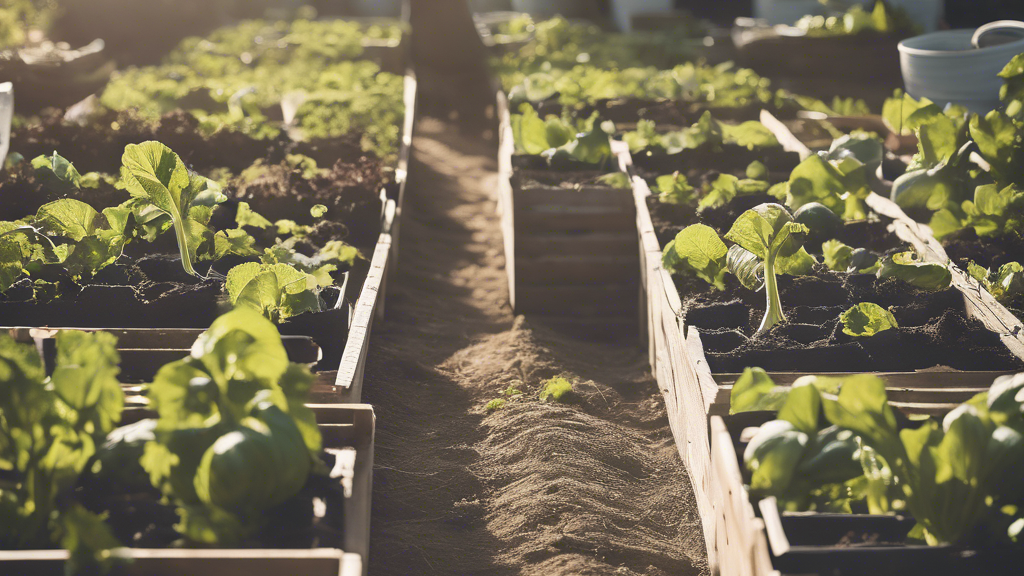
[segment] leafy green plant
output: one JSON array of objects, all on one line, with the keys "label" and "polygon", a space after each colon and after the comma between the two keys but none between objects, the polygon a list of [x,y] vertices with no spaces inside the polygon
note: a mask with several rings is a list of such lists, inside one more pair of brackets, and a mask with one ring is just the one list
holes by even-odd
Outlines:
[{"label": "leafy green plant", "polygon": [[130,144],[126,147],[123,158],[122,178],[127,189],[134,197],[148,202],[170,217],[177,238],[183,269],[192,276],[199,276],[193,266],[199,247],[204,241],[204,236],[210,232],[200,220],[203,207],[193,205],[197,195],[208,189],[209,181],[203,177],[190,173],[178,155],[159,142],[151,141],[136,145]]},{"label": "leafy green plant", "polygon": [[321,302],[318,294],[322,281],[331,282],[329,275],[325,277],[306,273],[288,264],[245,263],[234,267],[228,272],[225,288],[233,305],[253,309],[272,321],[276,324],[291,317],[307,312],[321,312]]},{"label": "leafy green plant", "polygon": [[897,321],[891,312],[874,303],[861,303],[852,307],[840,316],[840,320],[843,325],[843,333],[855,337],[869,337],[890,329],[899,328]]},{"label": "leafy green plant", "polygon": [[952,275],[947,267],[939,264],[923,262],[917,254],[912,252],[903,252],[888,256],[883,259],[877,274],[880,279],[895,277],[919,289],[929,291],[938,291],[948,289],[952,281]]},{"label": "leafy green plant", "polygon": [[801,251],[804,236],[808,233],[807,227],[794,221],[793,218],[783,206],[776,204],[763,204],[742,214],[735,222],[724,238],[735,243],[764,263],[764,274],[767,304],[767,310],[757,332],[761,333],[786,319],[782,309],[776,278],[778,260],[792,257]]},{"label": "leafy green plant", "polygon": [[659,202],[667,204],[674,204],[678,205],[687,204],[696,196],[696,190],[689,183],[687,177],[678,171],[670,175],[663,175],[656,178],[656,188],[659,193]]},{"label": "leafy green plant", "polygon": [[534,108],[528,104],[523,104],[520,109],[520,114],[512,115],[511,122],[517,154],[543,155],[551,165],[567,161],[575,161],[587,164],[602,165],[609,161],[612,156],[610,145],[609,130],[605,129],[596,114],[584,121],[574,123],[550,114],[546,119],[541,119]]},{"label": "leafy green plant", "polygon": [[1010,303],[1024,295],[1024,266],[1018,262],[1012,262],[1005,264],[995,271],[984,268],[972,261],[968,266],[968,273],[975,279],[999,301],[1005,303]]},{"label": "leafy green plant", "polygon": [[181,520],[176,529],[191,542],[223,546],[237,545],[269,520],[264,513],[300,492],[313,468],[322,443],[313,413],[304,404],[314,379],[306,366],[290,363],[275,326],[256,312],[241,307],[218,318],[196,342],[189,357],[162,367],[148,389],[153,408],[160,415],[140,462],[152,481],[177,507]]},{"label": "leafy green plant", "polygon": [[89,511],[75,500],[73,492],[78,478],[96,452],[96,447],[119,421],[124,404],[124,397],[117,379],[119,358],[114,337],[108,334],[61,331],[57,337],[57,358],[53,373],[48,378],[41,359],[34,346],[18,344],[6,334],[0,334],[0,407],[3,424],[0,428],[0,467],[6,471],[0,489],[0,507],[4,520],[0,532],[0,541],[5,549],[44,549],[58,543],[72,551],[67,573],[75,573],[87,567],[110,567],[112,560],[108,551],[120,545],[101,517]]},{"label": "leafy green plant", "polygon": [[507,402],[505,399],[495,399],[488,402],[484,408],[487,413],[491,413],[504,408]]},{"label": "leafy green plant", "polygon": [[724,145],[735,145],[750,149],[771,148],[778,146],[778,142],[773,133],[758,121],[749,121],[736,125],[726,124],[713,118],[709,110],[693,125],[682,130],[659,133],[653,121],[647,120],[639,120],[636,130],[625,133],[622,138],[633,153],[652,153],[675,154],[688,150],[706,148],[718,151]]},{"label": "leafy green plant", "polygon": [[557,376],[541,383],[541,389],[539,397],[541,402],[550,402],[563,403],[568,401],[573,397],[574,391],[572,382],[563,376]]},{"label": "leafy green plant", "polygon": [[854,274],[876,274],[880,267],[880,259],[878,255],[866,249],[860,248],[855,249],[835,239],[823,242],[822,247],[824,262],[828,268],[836,272]]},{"label": "leafy green plant", "polygon": [[917,29],[902,8],[892,6],[881,0],[875,3],[873,9],[869,12],[861,5],[855,4],[839,17],[811,16],[805,16],[794,25],[798,28],[804,30],[807,35],[813,37],[837,37],[871,33],[876,34],[886,34],[900,31],[913,32]]},{"label": "leafy green plant", "polygon": [[[919,522],[910,536],[933,544],[958,544],[976,534],[980,523],[1007,531],[1002,540],[1013,540],[1019,524],[1019,503],[1023,488],[1018,480],[1024,465],[1024,444],[1020,389],[1024,387],[1024,375],[1002,377],[994,381],[988,392],[954,409],[940,423],[930,419],[902,428],[887,401],[884,382],[876,376],[862,375],[839,379],[815,378],[814,386],[794,386],[787,394],[777,417],[787,424],[770,423],[759,431],[744,454],[749,467],[762,478],[808,478],[796,473],[803,454],[799,442],[792,440],[793,427],[808,436],[822,428],[817,419],[824,413],[827,425],[856,434],[862,476],[845,480],[846,493],[835,491],[827,479],[815,479],[798,489],[811,493],[831,494],[827,505],[833,507],[851,499],[866,501],[872,513],[880,514],[906,510]],[[757,404],[758,396],[780,395],[763,376],[756,386],[747,386],[740,396],[749,405]],[[791,510],[809,509],[808,501],[784,497],[782,505]],[[767,495],[779,490],[777,484],[763,482],[751,491]]]},{"label": "leafy green plant", "polygon": [[681,231],[665,248],[663,255],[663,264],[667,270],[673,273],[685,273],[695,275],[720,290],[725,290],[724,277],[727,270],[726,260],[728,251],[726,246],[714,229],[702,224],[694,224]]}]

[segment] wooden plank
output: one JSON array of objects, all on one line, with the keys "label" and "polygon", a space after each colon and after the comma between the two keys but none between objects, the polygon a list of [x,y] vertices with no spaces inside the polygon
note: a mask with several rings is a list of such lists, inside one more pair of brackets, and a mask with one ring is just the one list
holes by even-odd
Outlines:
[{"label": "wooden plank", "polygon": [[[398,185],[398,196],[396,200],[392,222],[388,229],[382,230],[392,236],[392,258],[391,269],[396,270],[399,260],[399,250],[401,219],[405,202],[405,197],[408,180],[408,172],[413,140],[417,102],[418,84],[415,72],[410,67],[405,74],[403,89],[404,116],[403,121],[401,142],[395,174],[395,180]],[[385,308],[382,301],[378,311],[381,318]]]},{"label": "wooden plank", "polygon": [[365,363],[374,316],[374,311],[379,302],[381,284],[389,262],[391,239],[389,234],[381,234],[371,260],[370,269],[357,301],[335,385],[339,403],[358,403],[361,395]]},{"label": "wooden plank", "polygon": [[784,150],[798,154],[802,161],[814,153],[789,130],[787,126],[766,110],[762,110],[760,114],[760,122],[771,131],[775,136]]},{"label": "wooden plank", "polygon": [[522,313],[553,314],[564,316],[593,316],[598,317],[631,315],[638,286],[634,284],[605,284],[588,286],[520,286],[519,304],[518,311]]},{"label": "wooden plank", "polygon": [[[612,256],[598,255],[578,256],[551,255],[536,257],[519,257],[517,264],[517,275],[520,290],[524,290],[526,286],[557,285],[571,285],[575,286],[601,284],[618,284],[632,277],[638,269],[638,257],[635,253],[627,256]],[[520,300],[525,296],[521,294]]]},{"label": "wooden plank", "polygon": [[555,207],[600,208],[610,212],[633,213],[632,191],[601,186],[583,186],[579,188],[567,188],[556,186],[532,185],[527,187],[515,186],[515,181],[513,181],[517,202],[517,211],[524,211],[544,210],[544,207]]},{"label": "wooden plank", "polygon": [[515,246],[515,224],[512,179],[512,157],[515,152],[515,145],[511,125],[511,116],[507,98],[495,79],[496,89],[496,108],[499,124],[499,146],[498,169],[497,208],[501,217],[501,225],[505,256],[505,267],[509,285],[509,298],[511,307],[516,311]]},{"label": "wooden plank", "polygon": [[554,254],[569,256],[590,256],[595,255],[622,256],[635,255],[637,240],[635,234],[628,232],[610,233],[565,234],[567,233],[537,234],[515,238],[516,248],[517,253],[522,257],[548,256]]},{"label": "wooden plank", "polygon": [[516,234],[547,234],[561,232],[598,233],[633,232],[635,228],[635,214],[602,207],[569,207],[547,206],[533,210],[516,212],[514,224]]}]

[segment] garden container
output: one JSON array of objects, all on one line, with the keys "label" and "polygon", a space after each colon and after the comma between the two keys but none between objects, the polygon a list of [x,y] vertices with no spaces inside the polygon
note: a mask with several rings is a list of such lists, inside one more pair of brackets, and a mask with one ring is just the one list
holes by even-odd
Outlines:
[{"label": "garden container", "polygon": [[593,181],[608,171],[592,165],[574,166],[564,170],[552,170],[538,157],[516,155],[507,100],[504,93],[496,90],[500,124],[499,175],[499,209],[501,217],[511,304],[516,313],[540,315],[546,323],[569,331],[614,338],[635,334],[637,320],[638,268],[638,247],[635,232],[635,214],[629,189],[619,189]]},{"label": "garden container", "polygon": [[817,0],[755,0],[753,8],[755,18],[767,20],[770,25],[792,25],[806,15],[821,15],[825,13],[825,7]]},{"label": "garden container", "polygon": [[[633,184],[641,260],[641,317],[646,321],[641,333],[646,337],[652,369],[662,391],[680,454],[689,471],[712,565],[718,564],[722,574],[773,574],[766,537],[740,482],[734,487],[720,482],[720,464],[714,461],[718,452],[709,452],[708,418],[728,413],[731,390],[739,374],[714,373],[700,331],[688,324],[688,313],[672,275],[662,267],[663,246],[651,215],[650,191],[627,149],[618,151],[621,168],[629,173]],[[945,412],[988,388],[997,376],[1019,371],[1011,366],[1002,371],[989,366],[986,358],[984,367],[970,371],[942,369],[877,374],[885,381],[892,403],[907,412],[933,415]],[[1024,343],[1009,326],[1020,325],[986,292],[972,285],[964,272],[953,269],[953,292],[946,297],[958,299],[967,317],[979,319],[992,346],[1006,345],[1000,352],[1006,362],[1010,355],[1024,360]],[[945,262],[941,245],[886,198],[873,193],[867,201],[870,210],[891,221],[896,234],[930,262]],[[790,133],[787,138],[781,123],[764,114],[761,121],[772,130],[784,148],[806,157],[811,152]],[[798,364],[785,371],[768,372],[779,385],[789,385],[805,373]],[[732,499],[731,509],[723,509],[717,501]],[[739,475],[734,453],[730,467]],[[709,159],[700,158],[696,165],[705,166]],[[729,519],[744,518],[742,526]]]},{"label": "garden container", "polygon": [[714,477],[715,516],[718,522],[715,542],[721,573],[766,576],[782,574],[815,574],[841,576],[868,574],[883,576],[896,576],[913,573],[942,575],[989,574],[1014,574],[1022,559],[1020,549],[965,549],[947,545],[935,546],[905,544],[906,534],[916,525],[916,519],[904,516],[805,512],[797,513],[780,512],[774,497],[753,501],[746,485],[749,481],[740,456],[746,446],[744,430],[753,426],[759,426],[775,418],[774,412],[754,412],[725,416],[714,416],[711,420],[711,464]]},{"label": "garden container", "polygon": [[[907,92],[916,98],[927,98],[942,106],[951,103],[963,105],[971,111],[982,115],[999,106],[999,92],[1004,80],[997,75],[1014,56],[1024,52],[1024,23],[1008,21],[996,23],[976,30],[953,30],[936,32],[904,40],[899,46],[901,68]],[[1006,30],[1019,31],[1021,37],[1002,44],[986,45],[985,36]],[[982,48],[975,48],[972,42],[976,35],[982,35]]]},{"label": "garden container", "polygon": [[[120,576],[171,576],[181,574],[192,576],[274,576],[288,574],[308,576],[364,576],[368,562],[372,472],[374,452],[375,418],[372,407],[365,405],[309,405],[316,415],[325,450],[338,458],[331,475],[342,487],[345,497],[343,502],[328,502],[327,514],[341,515],[344,534],[339,548],[287,549],[146,549],[124,548],[113,550],[113,556],[129,561],[117,566],[113,574]],[[0,551],[0,574],[63,575],[68,552],[64,550],[36,550],[32,551]],[[138,415],[126,412],[126,421]]]},{"label": "garden container", "polygon": [[632,19],[634,15],[666,12],[671,11],[675,3],[671,0],[612,0],[612,13],[619,29],[623,32],[628,33],[633,30]]}]

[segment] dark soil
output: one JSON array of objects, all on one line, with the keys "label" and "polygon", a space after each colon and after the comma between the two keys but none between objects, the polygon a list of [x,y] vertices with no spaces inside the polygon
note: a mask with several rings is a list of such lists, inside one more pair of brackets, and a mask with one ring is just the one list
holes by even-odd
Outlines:
[{"label": "dark soil", "polygon": [[771,173],[784,173],[788,176],[799,163],[799,157],[796,153],[785,152],[781,147],[767,150],[750,150],[744,147],[733,145],[726,145],[716,149],[703,148],[696,150],[688,150],[675,154],[641,152],[633,155],[632,159],[635,166],[643,173],[670,174],[677,171],[685,173],[692,169],[713,170],[725,172],[743,171],[753,161],[761,161]]},{"label": "dark soil", "polygon": [[182,110],[170,112],[155,122],[141,117],[133,111],[115,112],[99,108],[85,115],[81,124],[64,120],[64,111],[51,109],[42,113],[38,120],[12,132],[11,151],[20,153],[27,159],[57,151],[74,163],[81,173],[92,171],[116,174],[120,171],[122,153],[126,145],[151,140],[160,141],[179,154],[187,165],[201,173],[226,167],[236,175],[260,159],[272,164],[282,162],[287,154],[303,154],[314,158],[321,167],[329,167],[339,158],[379,164],[379,160],[363,158],[369,155],[360,146],[361,134],[356,133],[335,139],[295,143],[283,133],[273,139],[256,139],[235,131],[221,130],[210,136],[200,133],[198,120],[191,114]]},{"label": "dark soil", "polygon": [[997,237],[989,237],[979,238],[973,228],[965,228],[950,235],[943,239],[943,246],[951,260],[965,270],[969,262],[973,261],[981,266],[995,271],[1003,265],[1012,262],[1019,262],[1024,263],[1024,236],[1013,234]]},{"label": "dark soil", "polygon": [[[425,119],[419,124],[403,223],[400,263],[388,293],[388,319],[375,329],[367,366],[364,400],[374,404],[378,418],[370,571],[375,576],[421,575],[654,576],[707,574],[703,540],[690,486],[672,440],[661,395],[647,368],[646,356],[633,344],[605,345],[578,341],[543,327],[543,318],[514,318],[509,314],[500,229],[493,202],[496,151],[479,140],[458,137],[451,125]],[[561,373],[574,380],[576,393],[570,404],[547,404],[537,401],[540,382]],[[524,392],[490,415],[484,406],[511,385]]]},{"label": "dark soil", "polygon": [[121,204],[131,198],[127,191],[118,189],[101,180],[98,188],[77,189],[70,187],[57,194],[54,187],[36,178],[33,169],[28,161],[24,161],[5,171],[0,177],[0,221],[15,221],[36,213],[39,207],[47,203],[65,198],[69,198],[85,202],[98,211]]},{"label": "dark soil", "polygon": [[[765,295],[744,289],[731,277],[727,278],[727,291],[711,291],[697,279],[677,278],[680,294],[693,294],[684,303],[686,324],[700,329],[708,364],[714,373],[736,373],[753,366],[776,371],[837,372],[884,372],[911,371],[944,365],[959,370],[1018,370],[1024,366],[1001,342],[997,335],[985,329],[977,320],[967,320],[962,297],[955,289],[932,293],[920,291],[896,279],[878,280],[872,275],[835,274],[820,264],[811,276],[778,278],[782,304],[788,320],[759,336],[754,336],[766,308]],[[838,316],[860,302],[872,302],[892,311],[900,327],[866,338],[856,338],[845,335]]]}]

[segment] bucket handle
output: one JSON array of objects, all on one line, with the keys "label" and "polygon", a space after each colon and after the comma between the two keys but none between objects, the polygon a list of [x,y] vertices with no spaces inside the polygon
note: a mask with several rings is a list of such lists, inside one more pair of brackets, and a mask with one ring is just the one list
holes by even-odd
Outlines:
[{"label": "bucket handle", "polygon": [[998,31],[1015,30],[1022,40],[1024,40],[1024,22],[1011,20],[1003,20],[989,23],[982,26],[977,29],[972,37],[971,44],[976,49],[983,48],[982,41],[983,37],[990,33]]}]

